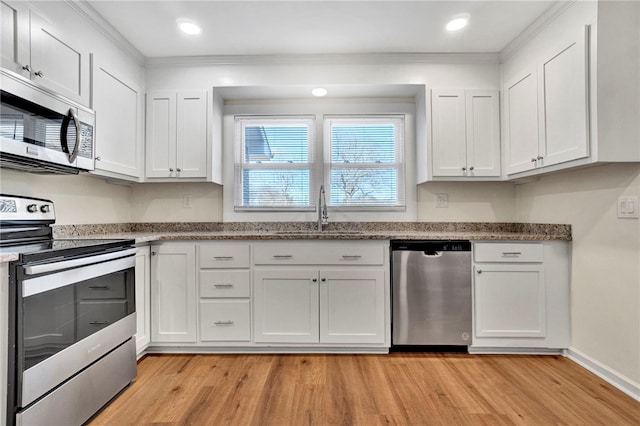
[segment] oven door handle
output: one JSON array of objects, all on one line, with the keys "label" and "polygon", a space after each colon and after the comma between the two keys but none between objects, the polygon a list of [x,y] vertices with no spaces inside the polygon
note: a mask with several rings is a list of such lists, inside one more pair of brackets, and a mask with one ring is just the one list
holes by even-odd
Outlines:
[{"label": "oven door handle", "polygon": [[72,268],[120,258],[128,256],[134,256],[137,252],[137,248],[124,250],[103,254],[64,261],[23,267],[25,275],[34,275],[44,273],[56,272],[65,269]]}]

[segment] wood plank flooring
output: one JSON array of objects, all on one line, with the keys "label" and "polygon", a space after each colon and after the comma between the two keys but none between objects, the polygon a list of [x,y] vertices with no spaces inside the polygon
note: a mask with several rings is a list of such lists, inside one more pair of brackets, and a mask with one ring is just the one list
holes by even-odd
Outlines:
[{"label": "wood plank flooring", "polygon": [[139,362],[137,380],[90,422],[91,426],[106,425],[422,425],[640,425],[640,403],[634,400],[568,359],[557,356],[484,355],[417,353],[395,353],[388,355],[276,355],[268,354],[236,355],[148,355]]}]

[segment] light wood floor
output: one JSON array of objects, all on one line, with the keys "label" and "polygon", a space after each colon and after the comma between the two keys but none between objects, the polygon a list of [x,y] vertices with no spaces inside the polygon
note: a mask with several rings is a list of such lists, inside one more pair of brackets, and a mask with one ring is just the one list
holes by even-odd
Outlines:
[{"label": "light wood floor", "polygon": [[137,380],[91,421],[90,425],[167,425],[178,424],[207,425],[377,425],[385,424],[408,425],[559,425],[640,425],[640,404],[570,360],[557,356],[522,356],[410,353],[384,355],[150,355],[139,361]]}]

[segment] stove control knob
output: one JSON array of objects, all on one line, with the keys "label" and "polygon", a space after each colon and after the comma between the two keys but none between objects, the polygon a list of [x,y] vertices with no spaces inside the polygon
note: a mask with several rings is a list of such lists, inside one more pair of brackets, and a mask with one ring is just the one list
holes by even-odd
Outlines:
[{"label": "stove control knob", "polygon": [[34,213],[38,211],[38,208],[36,204],[29,204],[27,207],[27,211],[31,213]]},{"label": "stove control knob", "polygon": [[50,206],[46,204],[40,206],[40,210],[42,213],[46,213],[50,212]]}]

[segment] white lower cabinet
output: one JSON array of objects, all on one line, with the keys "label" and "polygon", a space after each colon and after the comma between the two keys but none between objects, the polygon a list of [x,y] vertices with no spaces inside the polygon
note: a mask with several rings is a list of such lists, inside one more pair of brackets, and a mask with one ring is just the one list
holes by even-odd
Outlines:
[{"label": "white lower cabinet", "polygon": [[293,271],[284,269],[254,271],[254,338],[256,342],[297,343],[316,343],[319,339],[319,306],[318,271],[307,269]]},{"label": "white lower cabinet", "polygon": [[385,343],[385,324],[384,271],[364,269],[346,270],[322,269],[305,269],[297,270],[277,269],[275,270],[256,270],[254,274],[254,312],[255,342],[288,343],[343,343],[347,344],[366,343]]},{"label": "white lower cabinet", "polygon": [[250,259],[251,247],[248,242],[216,242],[198,244],[199,273],[198,277],[199,287],[199,343],[205,345],[220,345],[229,346],[251,344],[251,280]]},{"label": "white lower cabinet", "polygon": [[136,341],[136,350],[138,355],[144,351],[151,341],[151,317],[150,313],[151,299],[151,281],[150,246],[139,246],[135,261],[135,289],[136,311],[137,324]]},{"label": "white lower cabinet", "polygon": [[151,271],[152,285],[151,292],[152,342],[181,343],[195,343],[197,336],[197,306],[195,244],[191,243],[166,243],[158,245],[153,245],[151,249]]},{"label": "white lower cabinet", "polygon": [[387,308],[390,304],[388,297],[388,262],[384,254],[389,244],[377,242],[328,242],[261,243],[254,246],[254,319],[254,342],[259,343],[287,344],[356,345],[371,345],[388,346]]},{"label": "white lower cabinet", "polygon": [[549,242],[508,243],[500,242],[479,242],[474,244],[473,318],[474,325],[473,348],[537,348],[560,349],[567,348],[569,344],[569,244],[557,241]]}]

